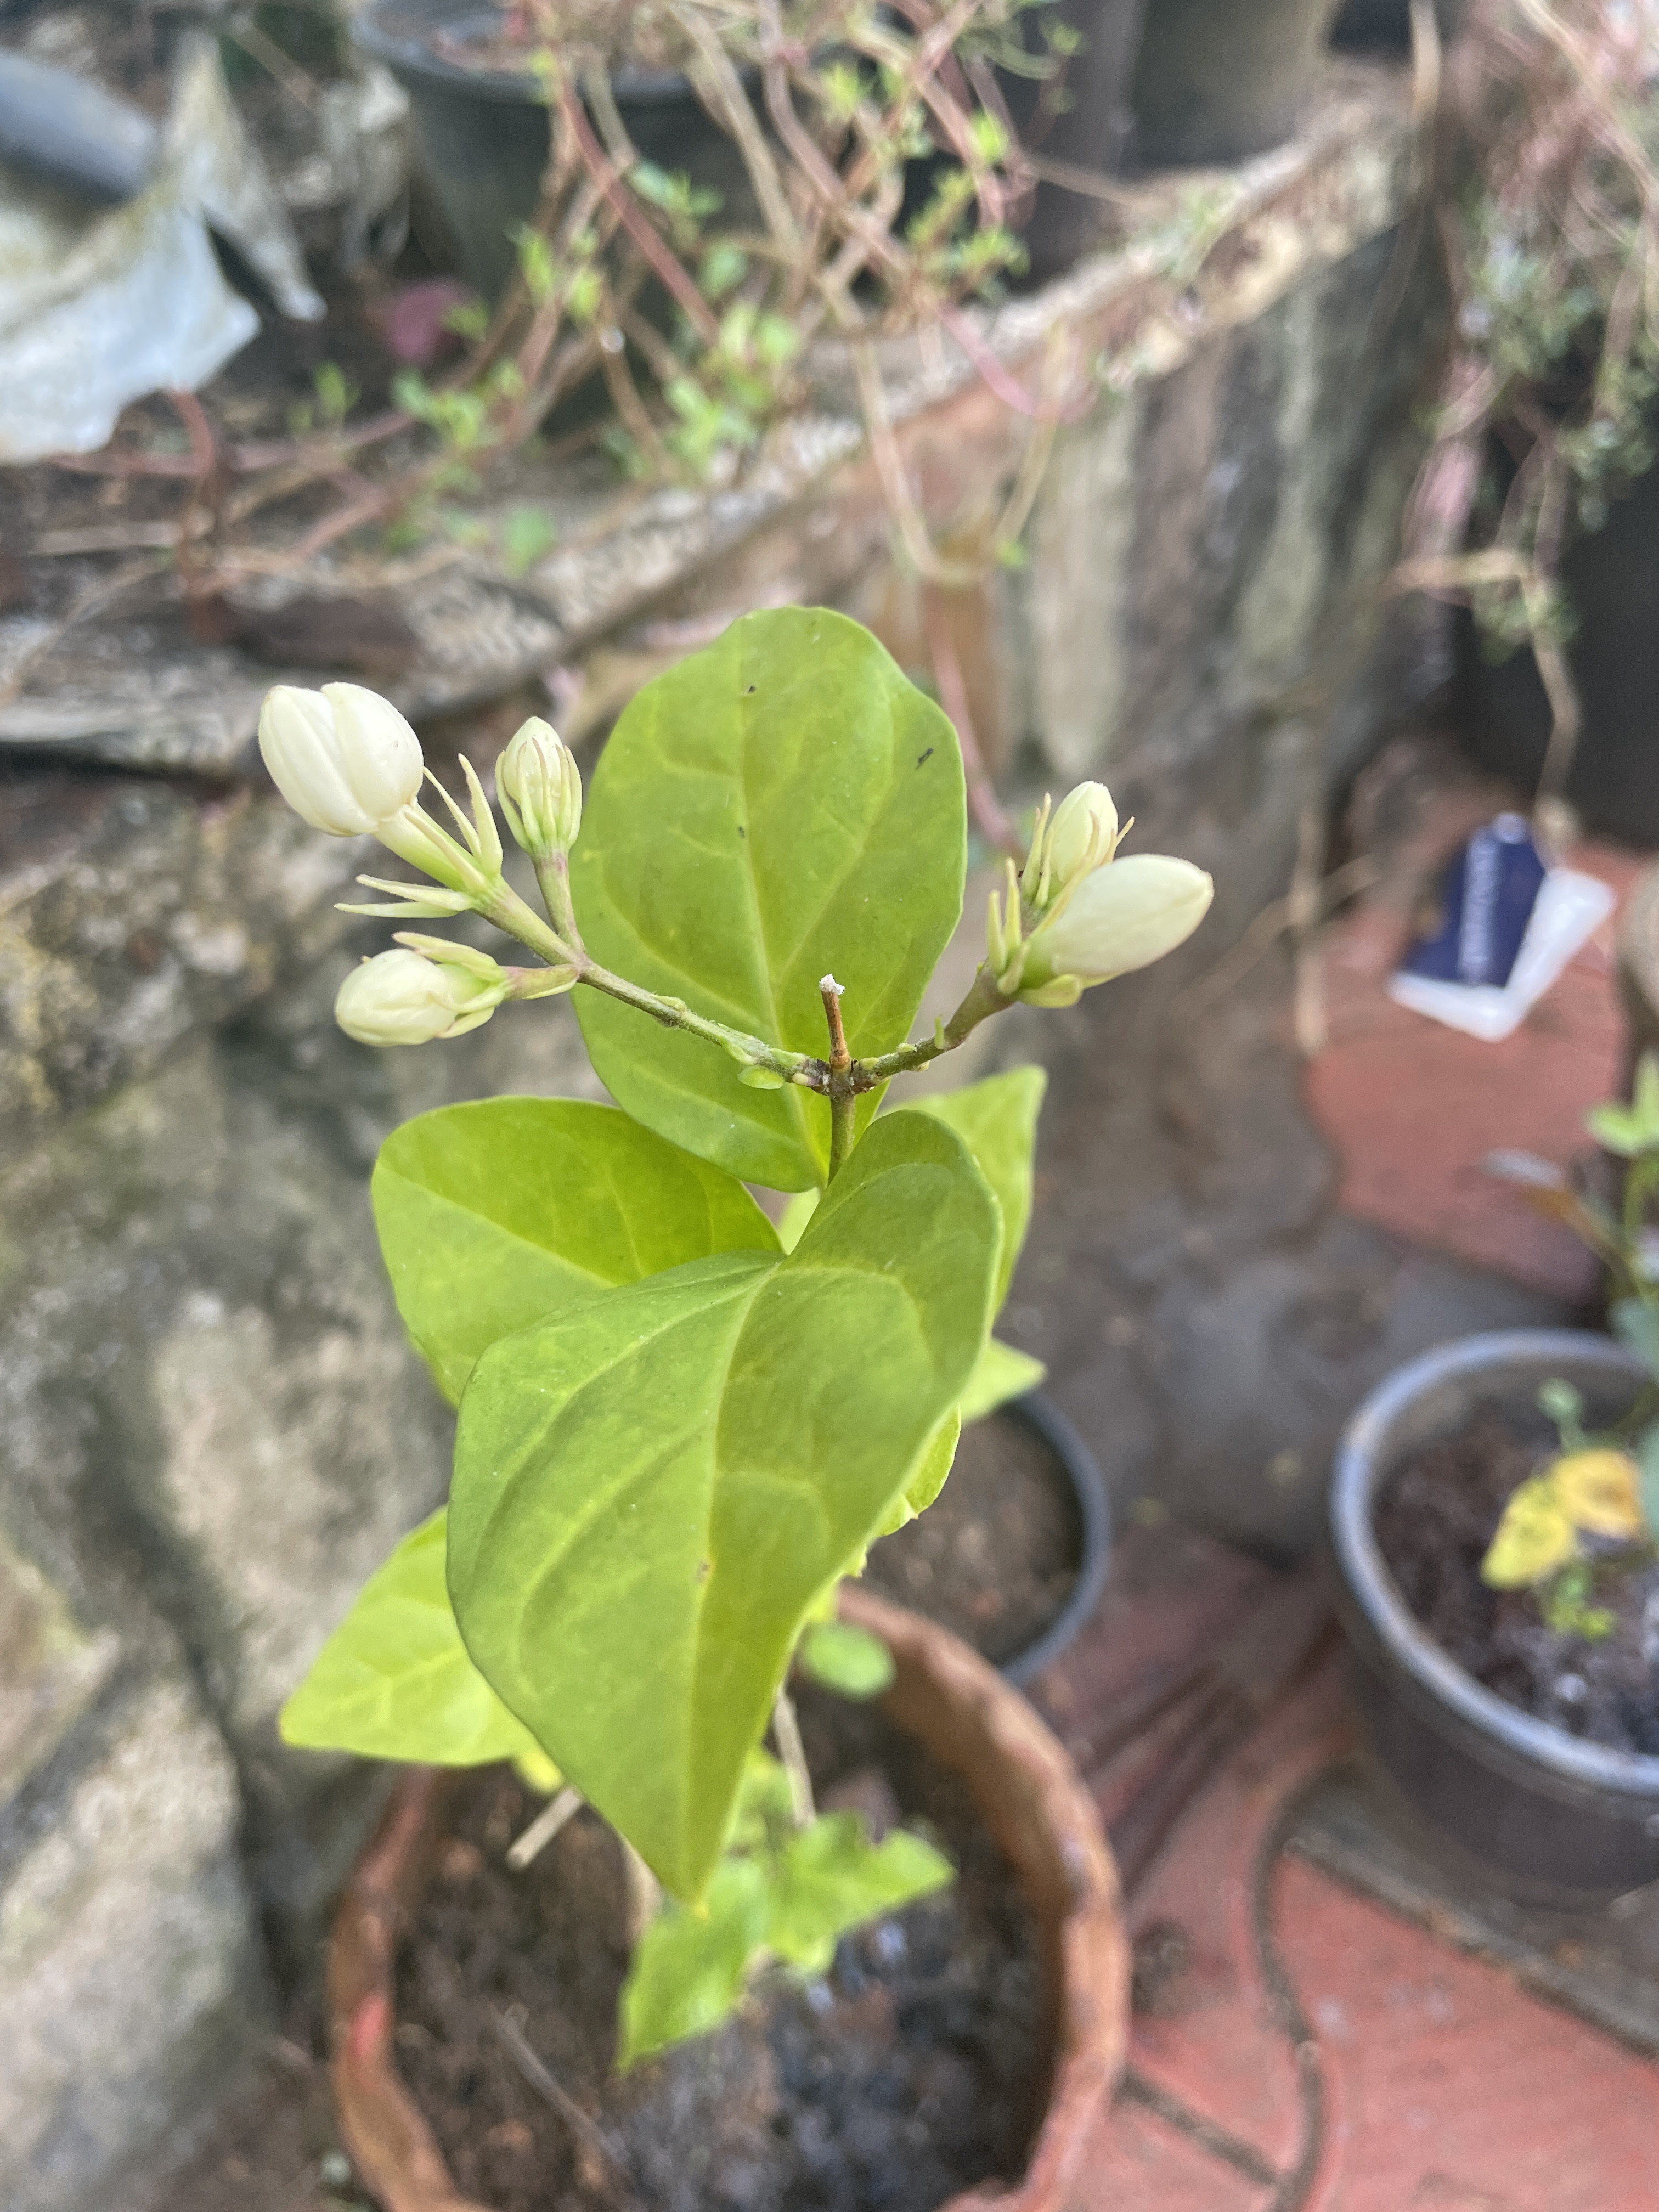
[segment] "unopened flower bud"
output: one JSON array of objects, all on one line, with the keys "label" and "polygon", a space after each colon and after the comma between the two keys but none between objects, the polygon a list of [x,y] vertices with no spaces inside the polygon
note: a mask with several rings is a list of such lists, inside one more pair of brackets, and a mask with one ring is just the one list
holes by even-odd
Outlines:
[{"label": "unopened flower bud", "polygon": [[1147,966],[1175,949],[1195,930],[1211,903],[1214,887],[1208,874],[1184,860],[1160,854],[1134,854],[1097,868],[1077,884],[1064,906],[1035,932],[1028,942],[1021,976],[1023,995],[1052,991],[1071,980],[1084,988]]},{"label": "unopened flower bud", "polygon": [[1118,815],[1109,788],[1097,781],[1086,781],[1072,789],[1055,811],[1048,828],[1045,871],[1051,892],[1057,892],[1078,877],[1103,866],[1112,859],[1118,839]]},{"label": "unopened flower bud", "polygon": [[468,951],[465,960],[430,958],[410,948],[386,951],[362,963],[347,975],[337,996],[334,1012],[340,1027],[357,1042],[380,1047],[411,1045],[459,1036],[485,1022],[511,991],[510,978],[485,956]]},{"label": "unopened flower bud", "polygon": [[496,789],[512,832],[520,847],[536,860],[568,851],[577,836],[581,815],[582,793],[580,775],[573,755],[549,723],[533,717],[521,725],[496,764]]},{"label": "unopened flower bud", "polygon": [[290,686],[275,686],[264,700],[259,723],[259,745],[266,767],[287,802],[313,827],[337,837],[370,834],[416,799],[425,769],[420,741],[408,722],[389,702],[365,688],[337,682],[315,691]]}]

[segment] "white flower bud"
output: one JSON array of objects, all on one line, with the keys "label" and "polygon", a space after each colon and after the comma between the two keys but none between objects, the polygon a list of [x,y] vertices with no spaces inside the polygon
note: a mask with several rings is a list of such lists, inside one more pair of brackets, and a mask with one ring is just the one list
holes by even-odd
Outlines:
[{"label": "white flower bud", "polygon": [[533,717],[521,725],[496,764],[496,789],[513,834],[521,848],[537,860],[568,851],[576,838],[581,816],[582,790],[580,773],[573,755],[548,722]]},{"label": "white flower bud", "polygon": [[1210,875],[1183,859],[1152,854],[1131,855],[1095,870],[1079,883],[1062,908],[1032,933],[1021,976],[1024,988],[1036,993],[1066,977],[1088,987],[1149,965],[1175,949],[1195,930],[1210,904],[1214,889]]},{"label": "white flower bud", "polygon": [[470,953],[467,964],[432,959],[412,949],[386,951],[358,965],[343,980],[335,1002],[335,1017],[343,1030],[360,1042],[381,1047],[412,1045],[460,1035],[486,1021],[511,989],[507,974],[489,963],[494,975],[483,972],[477,964],[488,957]]},{"label": "white flower bud", "polygon": [[348,836],[370,834],[416,799],[425,768],[419,740],[408,722],[388,702],[362,687],[337,682],[317,691],[277,685],[267,695],[259,720],[259,746],[266,766],[285,799],[312,826],[331,836]]},{"label": "white flower bud", "polygon": [[1109,788],[1097,781],[1085,781],[1073,789],[1056,809],[1048,829],[1045,870],[1051,895],[1060,890],[1079,875],[1103,866],[1112,859],[1118,838],[1118,815]]}]

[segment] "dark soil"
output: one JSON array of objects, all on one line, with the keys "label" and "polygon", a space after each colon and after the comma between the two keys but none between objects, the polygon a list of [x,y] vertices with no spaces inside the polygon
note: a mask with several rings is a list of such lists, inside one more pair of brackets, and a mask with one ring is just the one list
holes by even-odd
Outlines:
[{"label": "dark soil", "polygon": [[[921,2212],[979,2181],[1020,2172],[1044,2091],[1040,1974],[1025,1908],[957,1778],[923,1759],[875,1713],[805,1698],[801,1716],[821,1796],[902,1815],[939,1838],[961,1871],[956,1887],[847,1938],[825,1982],[808,1986],[773,1970],[726,2027],[617,2077],[611,2072],[617,1995],[626,1967],[623,1874],[615,1838],[592,1814],[580,1814],[524,1875],[507,1872],[501,1854],[533,1809],[508,1771],[495,1769],[468,1785],[400,1971],[398,2058],[462,2191],[499,2212],[567,2212],[633,2203],[656,2212],[877,2212],[886,2204]],[[556,2080],[597,2120],[633,2185],[617,2181],[598,2151],[583,2149],[507,2051],[499,2024],[511,2019]]]},{"label": "dark soil", "polygon": [[1081,1534],[1076,1502],[1063,1468],[1048,1445],[1017,1418],[1004,1413],[973,1425],[963,1431],[953,1469],[939,1498],[921,1516],[871,1548],[866,1579],[878,1592],[950,1629],[994,1663],[1003,1664],[1035,1641],[1059,1617],[1075,1583],[1081,1559]]},{"label": "dark soil", "polygon": [[1592,1601],[1617,1616],[1613,1632],[1595,1641],[1550,1629],[1530,1592],[1492,1590],[1480,1579],[1479,1568],[1511,1491],[1546,1462],[1555,1448],[1553,1431],[1540,1414],[1525,1419],[1491,1406],[1481,1408],[1462,1430],[1423,1449],[1393,1474],[1382,1490],[1374,1520],[1378,1542],[1395,1583],[1410,1610],[1450,1658],[1505,1701],[1578,1737],[1615,1749],[1659,1755],[1659,1564],[1621,1565],[1617,1545],[1607,1545],[1607,1564],[1596,1576]]}]

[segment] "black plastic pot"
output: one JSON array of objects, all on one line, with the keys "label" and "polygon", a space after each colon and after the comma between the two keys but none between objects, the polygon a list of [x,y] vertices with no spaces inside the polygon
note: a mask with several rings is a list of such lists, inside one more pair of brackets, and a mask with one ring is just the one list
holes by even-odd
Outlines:
[{"label": "black plastic pot", "polygon": [[[1332,33],[1332,45],[1336,51],[1403,55],[1411,52],[1412,42],[1410,0],[1343,0]],[[1465,10],[1466,0],[1437,0],[1436,15],[1440,39],[1443,44],[1457,33]]]},{"label": "black plastic pot", "polygon": [[[548,151],[548,123],[539,84],[529,73],[468,69],[441,52],[440,41],[483,40],[501,23],[503,9],[460,0],[368,0],[353,21],[353,37],[364,52],[386,65],[410,93],[417,171],[431,192],[465,276],[487,296],[495,297],[513,274],[516,254],[508,234],[535,212]],[[641,157],[666,171],[684,171],[695,186],[720,193],[724,219],[743,227],[753,208],[751,190],[738,149],[698,102],[687,80],[678,74],[626,68],[612,73],[612,92],[629,136]]]},{"label": "black plastic pot", "polygon": [[[1052,3],[1029,8],[1018,18],[1026,51],[1038,57],[1050,51],[1044,27],[1064,26],[1083,40],[1059,81],[1068,104],[1061,113],[1039,120],[1044,83],[1005,71],[1000,79],[1002,91],[1024,143],[1042,161],[1104,179],[1120,171],[1133,139],[1135,120],[1130,97],[1146,0],[1052,0]],[[1041,281],[1060,272],[1090,249],[1100,232],[1104,208],[1098,196],[1053,181],[1039,185],[1032,213],[1022,229],[1033,277]]]},{"label": "black plastic pot", "polygon": [[1354,1692],[1372,1755],[1413,1811],[1507,1894],[1525,1901],[1570,1906],[1596,1903],[1659,1880],[1659,1758],[1622,1753],[1583,1741],[1506,1703],[1458,1668],[1416,1622],[1392,1583],[1374,1535],[1371,1510],[1381,1486],[1405,1457],[1428,1441],[1458,1430],[1480,1404],[1531,1411],[1540,1383],[1557,1376],[1577,1386],[1595,1420],[1622,1414],[1644,1376],[1638,1362],[1611,1339],[1580,1331],[1501,1331],[1455,1341],[1399,1369],[1364,1401],[1344,1432],[1336,1457],[1330,1508],[1341,1614],[1354,1651]]},{"label": "black plastic pot", "polygon": [[1148,0],[1133,95],[1138,157],[1149,166],[1237,162],[1265,152],[1292,136],[1315,90],[1337,0]]},{"label": "black plastic pot", "polygon": [[[1567,655],[1583,709],[1583,720],[1565,791],[1589,828],[1641,846],[1659,845],[1659,754],[1654,705],[1659,672],[1659,466],[1610,505],[1603,527],[1573,541],[1563,559],[1563,579],[1577,623]],[[1464,611],[1457,622],[1458,724],[1480,761],[1530,791],[1536,786],[1553,723],[1547,698],[1531,650],[1523,647],[1497,664],[1487,657],[1476,635],[1472,617]]]},{"label": "black plastic pot", "polygon": [[1052,1664],[1080,1632],[1099,1602],[1109,1570],[1112,1531],[1109,1494],[1099,1466],[1071,1422],[1042,1394],[1034,1392],[1011,1401],[998,1410],[1025,1425],[1048,1446],[1064,1470],[1074,1499],[1079,1518],[1080,1554],[1077,1577],[1064,1608],[1042,1636],[1002,1666],[1000,1672],[1017,1686],[1024,1686]]}]

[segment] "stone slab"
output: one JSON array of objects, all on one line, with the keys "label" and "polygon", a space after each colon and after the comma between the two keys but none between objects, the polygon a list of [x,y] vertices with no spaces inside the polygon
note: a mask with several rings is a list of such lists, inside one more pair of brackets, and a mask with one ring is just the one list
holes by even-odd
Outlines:
[{"label": "stone slab", "polygon": [[270,2001],[254,1917],[235,1849],[240,1807],[234,1769],[215,1729],[182,1676],[139,1686],[106,1714],[104,1747],[57,1806],[0,1829],[0,2020],[4,2021],[5,2061],[0,2067],[0,2200],[10,2212],[68,2212],[92,2203],[172,2124],[200,2110],[269,2025]]},{"label": "stone slab", "polygon": [[87,1630],[78,1622],[64,1595],[0,1533],[0,1811],[54,1754],[108,1680],[118,1660],[119,1639],[110,1629]]}]

